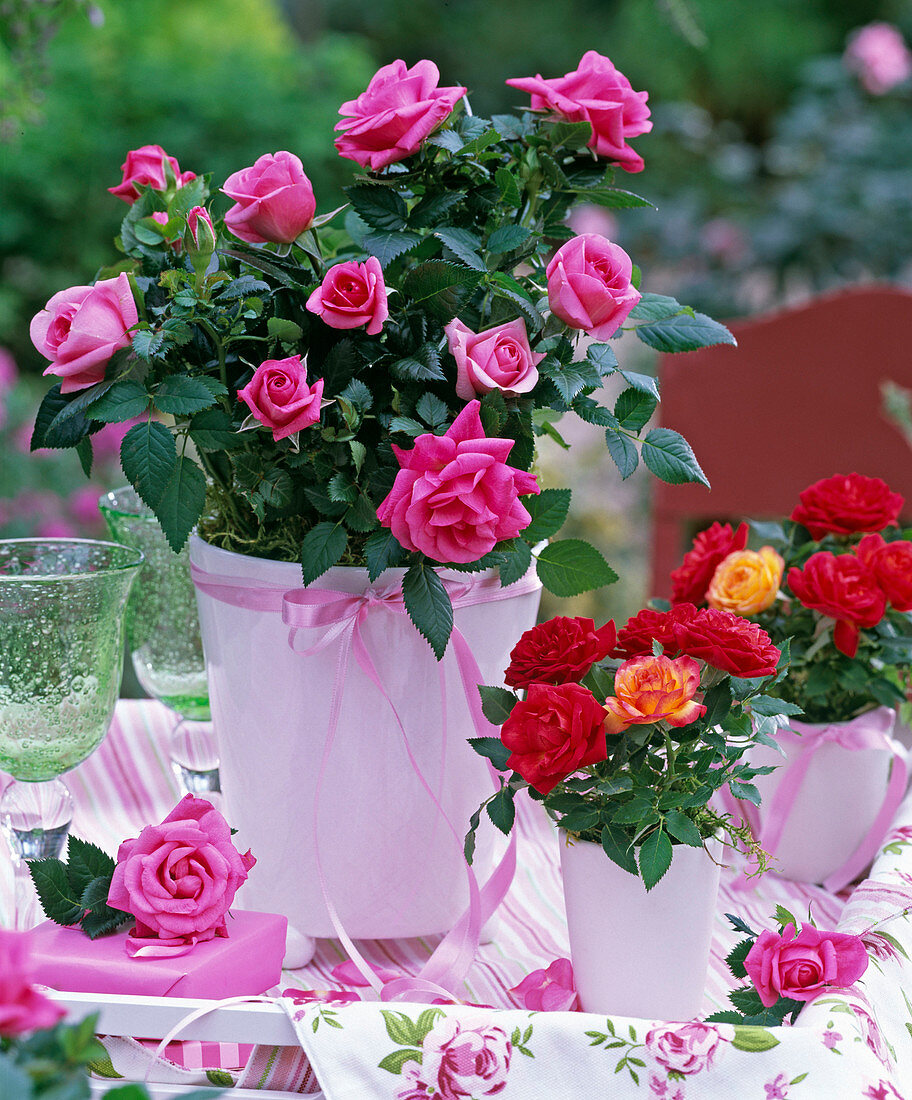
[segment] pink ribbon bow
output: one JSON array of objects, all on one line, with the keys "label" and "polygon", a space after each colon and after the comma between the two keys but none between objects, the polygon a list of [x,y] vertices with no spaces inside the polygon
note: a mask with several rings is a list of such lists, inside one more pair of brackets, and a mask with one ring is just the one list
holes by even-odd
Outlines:
[{"label": "pink ribbon bow", "polygon": [[[286,589],[257,582],[210,574],[191,564],[192,577],[197,587],[212,597],[236,606],[259,611],[280,611],[289,629],[289,646],[302,656],[312,655],[339,641],[330,708],[330,718],[315,791],[313,822],[317,872],[325,907],[337,936],[366,981],[386,1000],[407,994],[414,1000],[422,996],[449,997],[468,971],[478,947],[482,926],[505,896],[516,870],[516,834],[512,834],[505,854],[481,889],[469,863],[463,858],[469,893],[469,907],[437,947],[418,975],[382,981],[350,940],[329,895],[317,845],[317,824],[321,790],[340,715],[343,689],[351,655],[381,694],[394,715],[412,768],[462,853],[462,839],[425,778],[413,754],[403,722],[380,677],[360,629],[370,613],[406,614],[401,584],[369,589],[363,593],[311,588]],[[496,577],[474,575],[463,581],[443,580],[455,609],[510,598],[538,589],[539,583],[533,571],[505,590]],[[496,732],[484,716],[477,687],[483,678],[467,641],[454,622],[450,641],[477,736],[490,736]],[[325,631],[312,646],[298,648],[298,631],[316,629]],[[442,661],[439,670],[443,725],[442,738],[446,739],[445,673]],[[495,787],[500,786],[495,771],[489,766]]]}]

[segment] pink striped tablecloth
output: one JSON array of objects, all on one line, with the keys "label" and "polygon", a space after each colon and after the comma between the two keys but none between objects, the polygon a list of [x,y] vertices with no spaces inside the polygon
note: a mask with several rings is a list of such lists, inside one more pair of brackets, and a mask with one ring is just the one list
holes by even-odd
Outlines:
[{"label": "pink striped tablecloth", "polygon": [[[160,821],[173,807],[180,794],[167,757],[167,742],[175,718],[158,702],[121,700],[111,730],[97,752],[66,777],[77,806],[72,830],[114,854],[121,840],[136,835],[144,825]],[[467,1002],[510,1009],[518,1006],[509,991],[531,971],[548,966],[555,958],[569,956],[569,951],[555,833],[538,807],[526,802],[519,810],[518,871],[500,913],[495,940],[482,946],[460,996]],[[819,926],[836,928],[846,900],[815,887],[791,882],[772,874],[748,884],[735,872],[724,872],[704,1008],[707,1013],[726,1006],[730,977],[723,960],[737,938],[723,914],[736,913],[755,928],[769,927],[777,903],[803,915],[810,910]],[[364,956],[374,964],[413,974],[431,953],[439,937],[361,943]],[[321,940],[312,963],[304,969],[285,972],[283,986],[322,990],[340,988],[330,971],[346,957],[336,941]],[[12,870],[5,847],[0,857],[0,925],[9,926],[11,913]],[[175,1060],[189,1069],[213,1063],[215,1052],[210,1045],[187,1044]],[[222,1067],[240,1068],[248,1052],[243,1049],[219,1052]],[[301,1089],[313,1089],[312,1076],[296,1067],[296,1082]],[[253,1077],[248,1066],[245,1084]]]}]

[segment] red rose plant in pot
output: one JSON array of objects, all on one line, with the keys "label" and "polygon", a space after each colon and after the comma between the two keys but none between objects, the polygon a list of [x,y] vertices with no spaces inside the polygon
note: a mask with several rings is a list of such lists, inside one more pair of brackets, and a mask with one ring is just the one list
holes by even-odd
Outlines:
[{"label": "red rose plant in pot", "polygon": [[[499,675],[513,640],[534,621],[540,585],[563,597],[612,582],[616,575],[595,546],[557,535],[570,507],[570,490],[542,486],[534,470],[538,438],[561,441],[559,418],[576,416],[605,435],[608,454],[626,478],[640,464],[670,482],[707,481],[687,442],[671,428],[647,425],[660,397],[654,377],[622,366],[612,342],[625,331],[663,353],[734,341],[724,326],[642,286],[639,268],[618,244],[592,232],[577,237],[566,223],[573,205],[645,206],[626,184],[645,164],[632,144],[651,129],[646,92],[636,91],[608,59],[592,51],[562,78],[516,77],[518,109],[489,119],[473,115],[459,81],[445,82],[433,61],[393,61],[340,109],[335,149],[358,167],[341,208],[313,189],[305,165],[292,150],[267,151],[214,188],[206,172],[154,144],[130,153],[112,193],[128,205],[117,243],[123,255],[91,285],[60,291],[32,323],[32,338],[56,380],[38,412],[33,447],[75,447],[86,467],[99,426],[138,417],[120,449],[124,474],[156,516],[175,551],[190,538],[223,788],[232,819],[262,863],[257,883],[244,887],[256,908],[284,911],[304,936],[341,935],[334,911],[355,938],[418,935],[452,928],[471,894],[458,841],[461,823],[491,785],[487,769],[464,743],[474,726],[474,685]],[[407,905],[374,882],[414,882]],[[431,793],[445,752],[446,778],[438,808]],[[624,384],[610,405],[600,395],[608,377]],[[440,676],[457,676],[461,691],[440,692]],[[414,883],[415,859],[437,872]],[[421,851],[398,842],[404,828]]]},{"label": "red rose plant in pot", "polygon": [[[500,789],[482,807],[505,833],[514,826],[516,796],[524,790],[547,811],[561,830],[562,865],[575,980],[584,1009],[682,1020],[698,1012],[707,962],[722,840],[763,858],[747,829],[710,801],[720,788],[759,802],[754,779],[765,770],[743,760],[759,731],[773,731],[788,709],[769,693],[786,669],[779,650],[761,628],[730,612],[700,609],[687,604],[666,612],[643,610],[618,631],[612,621],[597,629],[591,619],[557,617],[524,633],[514,649],[504,678],[512,690],[492,685],[481,688],[485,714],[500,727],[500,736],[473,740],[472,745],[502,773]],[[468,847],[482,814],[480,809],[472,819]],[[665,935],[657,926],[663,918],[674,922]],[[690,929],[684,945],[679,928]]]},{"label": "red rose plant in pot", "polygon": [[912,533],[897,526],[904,499],[880,479],[854,473],[823,478],[802,491],[788,520],[752,524],[760,548],[747,548],[748,525],[716,524],[699,534],[672,578],[672,612],[685,602],[749,616],[790,652],[790,672],[770,689],[794,717],[773,739],[764,731],[755,760],[789,765],[759,781],[766,794],[760,814],[743,807],[763,845],[778,856],[778,865],[789,877],[819,882],[837,890],[862,872],[873,857],[905,788],[905,751],[892,738],[896,710],[904,705],[909,691],[912,650]]}]

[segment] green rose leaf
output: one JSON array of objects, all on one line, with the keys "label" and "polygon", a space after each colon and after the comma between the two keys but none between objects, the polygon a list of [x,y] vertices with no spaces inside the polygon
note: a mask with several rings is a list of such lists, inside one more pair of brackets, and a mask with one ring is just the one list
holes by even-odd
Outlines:
[{"label": "green rose leaf", "polygon": [[515,805],[514,801],[515,791],[509,787],[503,787],[487,804],[486,809],[489,817],[493,824],[504,834],[508,834],[513,826],[515,818]]},{"label": "green rose leaf", "polygon": [[670,296],[648,293],[644,293],[637,304],[631,311],[629,315],[631,320],[654,321],[662,320],[684,312],[686,308],[674,298]]},{"label": "green rose leaf", "polygon": [[81,896],[92,881],[105,876],[109,881],[116,867],[116,861],[107,853],[97,846],[74,835],[70,835],[67,846],[67,876],[75,896]]},{"label": "green rose leaf", "polygon": [[691,351],[702,347],[722,344],[735,345],[736,341],[731,332],[723,325],[702,313],[680,313],[675,316],[637,326],[635,330],[639,339],[650,347],[660,352],[670,353]]},{"label": "green rose leaf", "polygon": [[561,527],[566,520],[571,500],[571,489],[543,489],[539,495],[531,495],[521,498],[521,502],[532,517],[530,524],[521,532],[521,538],[531,545],[535,544],[554,535]]},{"label": "green rose leaf", "polygon": [[543,585],[556,596],[570,597],[617,581],[617,575],[598,550],[582,540],[568,539],[551,543],[542,550],[537,559],[537,571]]},{"label": "green rose leaf", "polygon": [[388,568],[400,563],[404,558],[406,552],[392,533],[387,528],[382,528],[369,536],[365,544],[365,555],[367,563],[369,579],[372,583]]},{"label": "green rose leaf", "polygon": [[73,447],[89,431],[89,421],[83,412],[60,420],[56,420],[70,404],[70,398],[61,394],[59,381],[46,393],[37,412],[30,445],[32,451],[44,448],[59,449]]},{"label": "green rose leaf", "polygon": [[485,264],[478,252],[481,246],[481,241],[476,235],[467,230],[454,227],[443,227],[434,231],[434,235],[464,263],[475,271],[485,272]]},{"label": "green rose leaf", "polygon": [[403,293],[416,302],[423,302],[430,311],[441,320],[450,321],[469,298],[480,280],[480,273],[456,264],[441,260],[436,260],[419,264],[408,273],[403,284]]},{"label": "green rose leaf", "polygon": [[190,422],[190,438],[200,451],[207,452],[236,449],[244,444],[243,435],[235,430],[230,417],[224,410],[217,408],[207,408],[195,415]]},{"label": "green rose leaf", "polygon": [[420,243],[421,239],[419,235],[409,231],[397,232],[376,231],[365,235],[363,242],[365,249],[378,259],[384,268],[400,255],[410,250]]},{"label": "green rose leaf", "polygon": [[378,230],[395,231],[403,229],[406,225],[407,215],[406,204],[396,190],[383,186],[358,184],[344,189],[346,196],[354,209],[366,224]]},{"label": "green rose leaf", "polygon": [[670,866],[673,855],[673,847],[669,838],[663,830],[657,829],[645,839],[639,851],[639,869],[647,891],[651,890],[662,878]]},{"label": "green rose leaf", "polygon": [[703,840],[697,827],[692,820],[678,810],[670,810],[664,816],[664,822],[665,828],[670,835],[683,844],[699,848],[703,847]]},{"label": "green rose leaf", "polygon": [[450,598],[440,578],[427,562],[417,562],[408,569],[403,580],[403,596],[407,612],[414,625],[431,646],[438,660],[443,657],[453,627],[453,612]]},{"label": "green rose leaf", "polygon": [[629,436],[613,428],[607,428],[606,433],[606,443],[611,457],[618,469],[624,481],[636,471],[639,461],[639,454],[635,444]]},{"label": "green rose leaf", "polygon": [[503,559],[499,566],[499,571],[501,586],[505,587],[516,582],[526,574],[532,562],[532,553],[529,543],[520,539],[515,539],[510,550],[504,550]]},{"label": "green rose leaf", "polygon": [[764,1052],[778,1046],[780,1041],[767,1029],[753,1026],[735,1025],[735,1036],[731,1044],[737,1049],[747,1052]]},{"label": "green rose leaf", "polygon": [[133,426],[125,435],[121,445],[121,462],[124,472],[137,491],[141,499],[155,512],[177,464],[175,441],[170,432],[165,426],[150,419],[143,423]]},{"label": "green rose leaf", "polygon": [[91,413],[93,419],[109,423],[117,423],[140,416],[148,409],[150,399],[144,387],[134,380],[126,379],[114,383],[106,393],[93,405]]},{"label": "green rose leaf", "polygon": [[203,512],[206,498],[206,481],[203,470],[192,460],[182,456],[177,459],[171,475],[158,502],[153,509],[172,550],[179,553]]},{"label": "green rose leaf", "polygon": [[302,543],[301,556],[304,584],[309,584],[338,562],[345,550],[347,543],[347,533],[339,523],[322,522],[315,525],[307,534]]},{"label": "green rose leaf", "polygon": [[506,747],[498,737],[477,737],[467,739],[475,752],[491,761],[494,767],[501,771],[508,770],[507,761],[512,752]]},{"label": "green rose leaf", "polygon": [[59,859],[48,858],[41,860],[31,860],[27,861],[31,877],[34,884],[43,910],[48,919],[65,926],[77,923],[83,915],[83,909],[79,895],[75,896],[67,876],[65,864]]},{"label": "green rose leaf", "polygon": [[639,432],[647,423],[655,411],[657,404],[656,398],[650,393],[644,392],[633,387],[629,387],[621,392],[614,407],[614,414],[622,427],[628,431]]},{"label": "green rose leaf", "polygon": [[511,251],[517,248],[525,242],[531,234],[531,230],[527,227],[514,224],[508,224],[497,229],[491,234],[487,242],[487,250],[494,253],[503,253]]},{"label": "green rose leaf", "polygon": [[486,719],[494,726],[501,726],[509,716],[517,701],[517,697],[514,693],[503,687],[488,685],[479,685],[479,693],[481,698],[482,710]]},{"label": "green rose leaf", "polygon": [[710,484],[686,440],[679,433],[667,428],[653,428],[642,441],[642,457],[647,467],[659,478],[669,484],[700,483],[709,488]]},{"label": "green rose leaf", "polygon": [[613,862],[624,870],[632,874],[637,875],[637,865],[634,850],[624,830],[604,824],[601,833],[601,843],[606,854]]},{"label": "green rose leaf", "polygon": [[177,374],[167,378],[159,385],[154,395],[154,403],[161,412],[177,416],[193,414],[215,404],[215,398],[208,386],[203,382],[190,376]]}]

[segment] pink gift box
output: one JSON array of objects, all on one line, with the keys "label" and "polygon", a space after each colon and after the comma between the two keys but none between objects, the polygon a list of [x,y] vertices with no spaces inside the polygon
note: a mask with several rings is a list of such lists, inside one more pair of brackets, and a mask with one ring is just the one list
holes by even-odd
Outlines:
[{"label": "pink gift box", "polygon": [[188,954],[172,958],[131,958],[125,951],[126,930],[91,941],[81,930],[46,922],[32,931],[30,951],[33,981],[67,992],[108,993],[214,999],[263,993],[279,982],[286,941],[287,918],[276,914],[234,910],[227,920],[229,936],[199,943]]}]

